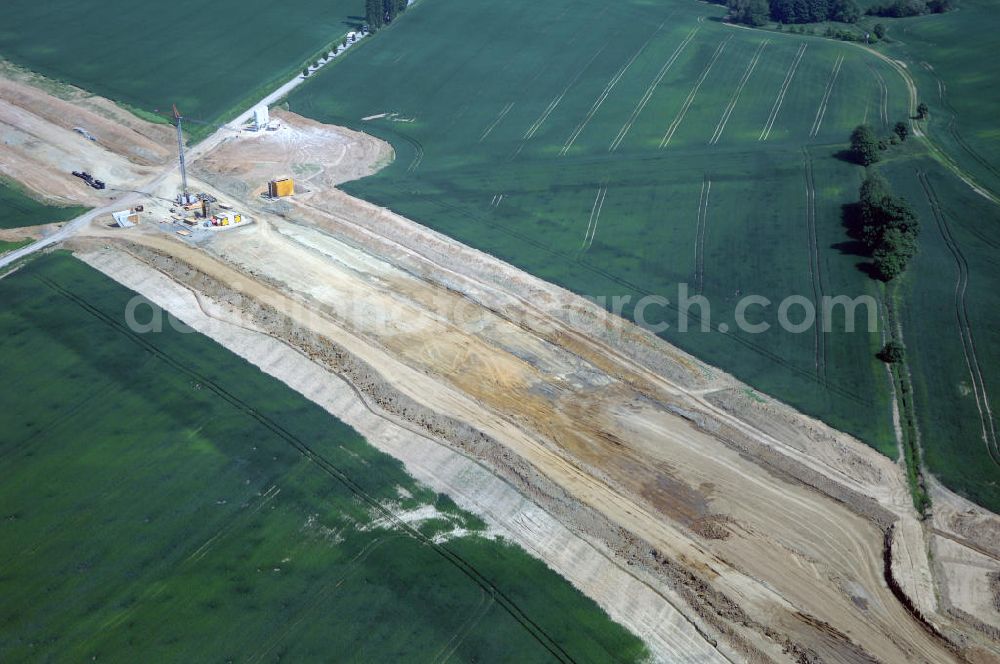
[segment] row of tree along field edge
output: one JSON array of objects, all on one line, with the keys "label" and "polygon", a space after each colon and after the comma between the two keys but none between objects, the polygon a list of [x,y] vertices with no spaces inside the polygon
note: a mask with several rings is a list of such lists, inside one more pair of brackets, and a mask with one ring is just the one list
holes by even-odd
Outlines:
[{"label": "row of tree along field edge", "polygon": [[[318,661],[340,652],[365,661],[412,661],[437,653],[462,661],[490,661],[499,652],[516,661],[640,661],[645,647],[563,579],[514,545],[485,537],[483,522],[411,479],[399,462],[377,451],[355,432],[295,392],[201,335],[178,331],[165,320],[162,332],[136,334],[125,323],[125,309],[134,294],[68,255],[59,253],[41,257],[0,281],[0,373],[18,389],[0,391],[0,505],[0,559],[6,561],[0,581],[0,661],[243,661],[265,654],[268,659]],[[405,527],[395,519],[411,514]]]}]

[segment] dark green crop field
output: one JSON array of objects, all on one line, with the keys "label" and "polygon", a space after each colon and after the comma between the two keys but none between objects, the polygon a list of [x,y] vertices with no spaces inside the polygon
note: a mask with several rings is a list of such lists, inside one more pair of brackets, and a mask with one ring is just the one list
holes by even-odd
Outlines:
[{"label": "dark green crop field", "polygon": [[956,11],[943,14],[885,21],[893,42],[887,47],[890,55],[908,60],[910,73],[917,82],[920,100],[927,104],[930,111],[927,129],[934,141],[940,144],[976,180],[996,193],[1000,191],[1000,127],[996,121],[1000,110],[1000,60],[992,56],[997,46],[997,5],[989,0],[961,0]]},{"label": "dark green crop field", "polygon": [[18,228],[65,221],[76,217],[86,212],[87,208],[75,206],[59,207],[44,204],[27,195],[21,186],[13,182],[0,178],[0,229]]},{"label": "dark green crop field", "polygon": [[996,207],[926,156],[889,162],[880,169],[892,180],[896,190],[915,206],[922,221],[921,252],[900,286],[903,330],[916,393],[915,400],[926,464],[945,484],[969,498],[996,511],[1000,511],[1000,458],[994,413],[999,405],[1000,331],[996,321],[1000,306],[1000,238],[997,234],[1000,218]]},{"label": "dark green crop field", "polygon": [[[495,660],[500,652],[510,661],[549,661],[556,655],[578,661],[635,661],[645,654],[642,645],[561,578],[515,546],[455,530],[482,531],[482,523],[444,497],[416,484],[396,461],[378,452],[347,426],[202,335],[183,334],[166,325],[162,333],[134,335],[123,322],[126,306],[133,294],[65,254],[40,258],[0,282],[0,371],[7,386],[0,397],[0,661],[327,661],[332,658],[365,661]],[[432,507],[433,518],[393,526],[399,514]]]},{"label": "dark green crop field", "polygon": [[[357,25],[364,5],[360,0],[294,0],[290,2],[248,3],[231,0],[182,0],[166,5],[120,0],[106,0],[102,2],[10,0],[4,3],[4,19],[0,24],[0,56],[47,76],[72,84],[146,112],[168,113],[174,103],[189,117],[217,124],[260,98],[285,81],[322,50]],[[195,137],[210,133],[211,128],[190,124],[188,128]]]},{"label": "dark green crop field", "polygon": [[[654,293],[679,305],[681,284],[711,300],[711,330],[679,332],[676,312],[653,307],[671,326],[662,336],[772,394],[861,437],[885,453],[895,455],[885,371],[874,358],[881,338],[861,325],[846,333],[839,308],[830,315],[831,329],[787,333],[777,326],[778,303],[791,295],[805,296],[820,310],[823,296],[878,296],[878,289],[857,267],[858,258],[842,251],[841,207],[854,199],[861,170],[836,157],[853,126],[866,120],[884,130],[906,115],[905,87],[889,66],[855,46],[797,35],[761,33],[720,24],[723,8],[692,2],[557,2],[544,4],[437,1],[421,4],[342,64],[322,73],[290,97],[291,110],[332,123],[344,124],[386,137],[397,150],[396,162],[377,175],[345,188],[588,297],[631,296],[622,313],[630,317],[637,298]],[[772,326],[766,334],[743,333],[733,324],[736,303],[752,293],[774,302],[749,316]],[[396,114],[366,122],[360,119],[383,113]]]},{"label": "dark green crop field", "polygon": [[[637,298],[652,294],[669,298],[670,306],[646,309],[646,322],[671,322],[661,337],[896,457],[887,373],[875,356],[883,341],[883,326],[869,334],[863,308],[849,333],[842,308],[823,316],[822,297],[871,295],[883,310],[885,287],[870,278],[844,227],[844,206],[855,201],[863,171],[841,155],[853,126],[869,122],[881,136],[909,115],[908,91],[898,71],[857,45],[783,32],[749,30],[719,23],[724,9],[696,2],[503,2],[437,0],[420,4],[351,58],[292,93],[291,110],[379,135],[394,144],[398,159],[381,173],[344,188],[588,297],[632,297],[620,312],[630,318]],[[998,364],[996,265],[991,253],[1000,213],[931,159],[924,144],[914,140],[896,151],[884,169],[900,193],[917,205],[924,225],[921,254],[898,290],[910,364],[917,386],[916,404],[927,465],[953,489],[1000,510],[998,468],[992,459],[995,368]],[[951,14],[891,22],[892,54],[903,58],[932,109],[929,131],[954,159],[985,179],[997,161],[989,63],[974,62],[991,41],[984,2]],[[797,333],[777,326],[778,302],[797,294],[815,303],[819,323]],[[711,301],[709,332],[678,330],[681,284]],[[751,334],[734,328],[735,305],[751,293],[769,299],[770,309],[753,308],[752,321],[771,323],[769,331]],[[926,171],[952,235],[942,234],[915,171]],[[967,284],[956,310],[956,283]],[[949,77],[939,90],[933,73]],[[957,28],[978,19],[967,33]]]}]

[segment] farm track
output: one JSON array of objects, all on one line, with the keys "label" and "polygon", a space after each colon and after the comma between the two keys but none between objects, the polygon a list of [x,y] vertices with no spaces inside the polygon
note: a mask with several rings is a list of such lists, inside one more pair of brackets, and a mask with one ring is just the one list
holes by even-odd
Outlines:
[{"label": "farm track", "polygon": [[667,21],[663,21],[650,36],[608,82],[604,89],[594,102],[585,117],[577,126],[567,139],[559,153],[560,157],[566,155],[577,139],[610,95],[617,84],[623,77],[656,36],[661,32]]},{"label": "farm track", "polygon": [[708,208],[712,182],[707,174],[703,180],[699,203],[696,231],[695,256],[695,294],[702,294],[704,289],[704,259],[705,241],[708,219]]},{"label": "farm track", "polygon": [[779,89],[775,100],[769,115],[758,139],[760,141],[766,141],[770,135],[788,89],[789,88],[808,45],[802,42],[793,60]]},{"label": "farm track", "polygon": [[816,137],[821,129],[822,124],[830,98],[841,69],[845,56],[841,54],[836,60],[832,70],[823,96],[815,117],[810,133],[810,137]]},{"label": "farm track", "polygon": [[694,28],[677,47],[661,68],[636,105],[628,119],[619,131],[609,147],[609,152],[615,151],[621,144],[644,109],[652,98],[657,88],[683,52],[699,32],[700,28]]},{"label": "farm track", "polygon": [[744,88],[749,80],[759,61],[764,50],[771,41],[766,38],[760,45],[750,61],[717,125],[714,133],[708,144],[717,144],[720,139],[737,104],[740,96]]},{"label": "farm track", "polygon": [[288,444],[328,476],[342,484],[360,500],[399,530],[430,548],[496,599],[497,603],[559,662],[574,662],[573,658],[503,592],[459,555],[424,535],[369,494],[347,474],[275,421],[260,413],[207,377],[170,356],[116,319],[97,308],[51,279],[38,277],[44,284],[106,324],[125,338],[153,355],[175,370],[192,378],[248,417],[254,420]]},{"label": "farm track", "polygon": [[817,307],[817,317],[813,326],[814,340],[815,370],[818,377],[825,385],[827,381],[826,344],[823,331],[822,308],[818,306],[822,300],[823,291],[822,282],[821,260],[818,241],[816,218],[816,192],[812,158],[806,146],[803,147],[806,203],[806,220],[809,260],[810,264],[809,269],[814,302]]},{"label": "farm track", "polygon": [[1000,179],[1000,169],[985,158],[966,140],[957,127],[958,112],[951,103],[947,94],[947,84],[936,75],[932,74],[937,84],[940,101],[950,114],[949,119],[945,126],[945,130],[953,139],[958,146],[974,161],[995,177]]},{"label": "farm track", "polygon": [[688,110],[694,101],[701,86],[708,76],[714,65],[722,54],[732,37],[731,35],[722,40],[711,58],[697,80],[695,85],[690,92],[678,113],[664,135],[659,146],[661,149],[667,147],[684,119]]},{"label": "farm track", "polygon": [[966,293],[968,288],[969,272],[967,261],[952,231],[935,192],[926,174],[917,170],[917,177],[931,208],[938,228],[955,262],[957,274],[954,297],[957,324],[980,418],[982,437],[990,457],[995,464],[1000,466],[1000,452],[993,413],[983,377],[982,367],[978,358],[974,337],[969,319]]}]

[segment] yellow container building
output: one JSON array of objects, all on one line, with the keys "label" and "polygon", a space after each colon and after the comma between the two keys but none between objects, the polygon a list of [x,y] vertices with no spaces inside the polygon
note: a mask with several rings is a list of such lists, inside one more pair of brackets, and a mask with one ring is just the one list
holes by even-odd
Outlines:
[{"label": "yellow container building", "polygon": [[290,196],[294,195],[294,181],[290,177],[269,182],[269,197],[276,198]]}]

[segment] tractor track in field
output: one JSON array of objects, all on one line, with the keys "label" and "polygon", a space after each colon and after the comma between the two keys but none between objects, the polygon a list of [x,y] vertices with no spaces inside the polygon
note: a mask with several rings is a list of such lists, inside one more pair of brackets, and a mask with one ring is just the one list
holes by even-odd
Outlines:
[{"label": "tractor track in field", "polygon": [[750,61],[717,125],[714,133],[708,144],[717,144],[720,139],[737,104],[741,94],[758,64],[764,50],[770,42],[770,39],[765,39],[760,45]]},{"label": "tractor track in field", "polygon": [[659,146],[662,149],[668,146],[674,135],[683,121],[690,107],[693,103],[701,86],[707,78],[715,64],[721,56],[733,35],[730,35],[722,40],[704,69],[697,80],[678,113],[664,135]]},{"label": "tractor track in field", "polygon": [[642,112],[649,103],[657,88],[683,52],[701,29],[695,27],[680,43],[658,72],[633,110],[631,114],[609,147],[609,153],[617,150]]},{"label": "tractor track in field", "polygon": [[[298,610],[298,617],[285,623],[277,634],[271,639],[270,644],[260,650],[246,661],[251,664],[257,664],[282,643],[310,614],[318,606],[321,601],[342,585],[345,581],[356,573],[358,567],[365,562],[372,553],[386,543],[406,536],[398,533],[375,538],[366,543],[362,548],[348,563],[346,568],[339,577],[319,586]],[[486,592],[480,589],[483,594]]]},{"label": "tractor track in field", "polygon": [[454,654],[464,640],[493,607],[495,600],[482,590],[482,595],[478,606],[470,614],[466,620],[449,640],[431,660],[432,664],[445,664]]},{"label": "tractor track in field", "polygon": [[695,253],[695,294],[702,294],[704,289],[704,257],[705,241],[708,219],[708,208],[712,182],[710,178],[706,175],[703,181],[700,195],[696,230]]},{"label": "tractor track in field", "polygon": [[567,662],[575,661],[566,651],[501,590],[460,555],[423,534],[368,493],[346,473],[278,423],[257,411],[248,404],[199,372],[178,361],[115,318],[108,315],[79,296],[49,278],[38,276],[39,281],[100,320],[117,332],[179,372],[188,376],[287,443],[332,479],[342,484],[365,504],[404,534],[408,535],[430,548],[496,599],[497,603],[558,661]]},{"label": "tractor track in field", "polygon": [[[806,202],[806,223],[809,248],[810,276],[814,303],[818,305],[822,300],[823,293],[821,263],[816,222],[816,191],[812,157],[807,147],[803,146]],[[826,385],[827,379],[826,345],[823,331],[822,308],[820,308],[813,326],[814,334],[814,350],[815,366],[817,377]]]},{"label": "tractor track in field", "polygon": [[503,120],[515,105],[515,102],[511,102],[504,106],[495,119],[484,131],[477,142],[482,143]]},{"label": "tractor track in field", "polygon": [[982,367],[977,355],[976,346],[969,318],[966,293],[968,288],[969,272],[966,258],[953,234],[933,187],[925,172],[918,170],[917,177],[928,201],[940,233],[954,259],[957,273],[954,297],[957,324],[979,414],[983,441],[993,462],[1000,467],[1000,451],[994,418],[984,380]]},{"label": "tractor track in field", "polygon": [[807,49],[808,44],[802,43],[787,71],[781,86],[778,91],[772,108],[758,139],[760,141],[765,141],[768,139],[781,108],[782,104],[800,63]]},{"label": "tractor track in field", "polygon": [[570,90],[587,70],[608,46],[612,42],[608,41],[593,53],[584,65],[580,67],[559,94],[552,98],[549,104],[521,136],[521,140],[511,157],[512,159],[521,153],[526,143],[532,139],[545,122],[556,109]]},{"label": "tractor track in field", "polygon": [[588,222],[588,225],[584,240],[579,251],[585,252],[591,248],[596,232],[600,216],[607,193],[607,185],[598,188],[598,190],[592,208]]},{"label": "tractor track in field", "polygon": [[609,80],[604,89],[594,102],[586,115],[567,139],[559,153],[560,157],[566,155],[576,141],[610,95],[616,86],[654,38],[660,33],[666,23],[666,19],[657,28],[649,38],[640,46],[623,67],[618,70],[614,76]]},{"label": "tractor track in field", "polygon": [[874,77],[878,86],[879,92],[879,103],[878,101],[879,116],[882,126],[889,127],[888,102],[888,87],[884,78],[875,66],[871,63],[867,61],[867,65]]},{"label": "tractor track in field", "polygon": [[810,137],[816,137],[820,131],[827,107],[837,80],[839,76],[845,56],[841,53],[835,61],[819,107],[816,114],[810,133]]},{"label": "tractor track in field", "polygon": [[947,93],[947,84],[932,70],[928,70],[936,81],[938,88],[939,98],[942,104],[948,112],[950,116],[945,126],[945,130],[953,139],[958,146],[974,161],[996,178],[1000,179],[1000,170],[988,160],[978,153],[973,146],[968,143],[957,127],[958,112],[951,103]]}]

